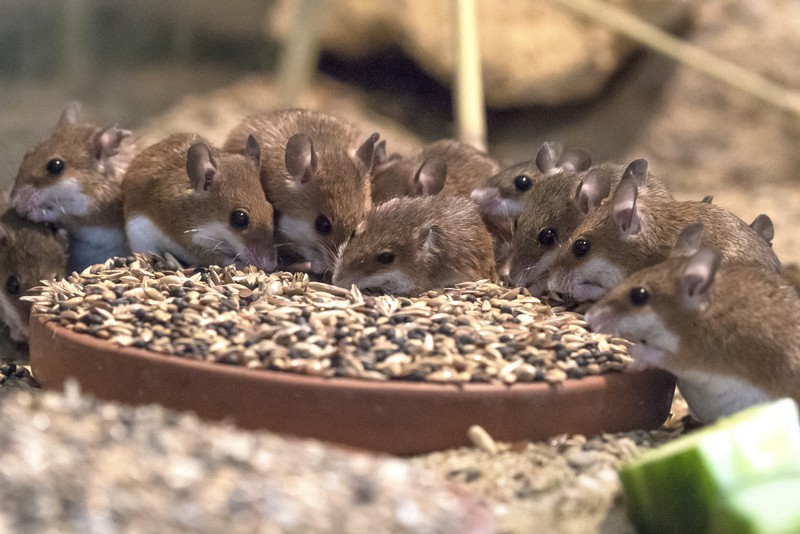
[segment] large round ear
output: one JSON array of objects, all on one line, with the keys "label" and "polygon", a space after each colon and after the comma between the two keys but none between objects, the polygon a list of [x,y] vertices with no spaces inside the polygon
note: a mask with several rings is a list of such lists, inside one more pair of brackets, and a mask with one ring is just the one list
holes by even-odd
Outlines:
[{"label": "large round ear", "polygon": [[57,124],[57,127],[60,127],[68,125],[77,123],[77,117],[80,112],[81,107],[79,102],[75,101],[70,101],[64,106]]},{"label": "large round ear", "polygon": [[586,150],[579,148],[569,148],[561,155],[558,161],[558,167],[566,171],[581,172],[589,169],[592,163],[591,155]]},{"label": "large round ear", "polygon": [[673,249],[670,253],[670,257],[687,257],[696,253],[700,248],[704,232],[704,224],[701,222],[697,222],[686,227],[680,234]]},{"label": "large round ear", "polygon": [[441,158],[436,157],[425,160],[416,173],[413,179],[412,190],[416,196],[430,196],[439,193],[443,188],[445,184],[447,175],[447,163]]},{"label": "large round ear", "polygon": [[774,226],[770,217],[765,214],[759,214],[749,226],[771,247],[774,236]]},{"label": "large round ear", "polygon": [[355,155],[356,159],[356,164],[361,175],[365,175],[371,171],[373,166],[375,150],[375,146],[379,138],[379,133],[375,132],[360,146]]},{"label": "large round ear", "polygon": [[91,150],[95,159],[102,162],[119,153],[119,148],[123,139],[131,135],[131,131],[119,128],[114,125],[98,131],[92,138],[91,143]]},{"label": "large round ear", "polygon": [[563,147],[560,143],[554,142],[544,142],[538,151],[535,160],[536,165],[540,172],[546,174],[557,167],[559,164],[559,159],[563,151]]},{"label": "large round ear", "polygon": [[298,133],[290,137],[286,144],[285,153],[285,165],[288,172],[294,179],[297,184],[304,184],[312,180],[316,173],[317,169],[317,158],[312,141],[308,136],[302,133]]},{"label": "large round ear", "polygon": [[611,214],[618,230],[623,236],[631,236],[639,233],[640,229],[641,221],[638,215],[637,208],[638,187],[634,179],[629,177],[623,177],[616,189],[613,195],[611,206]]},{"label": "large round ear", "polygon": [[719,266],[721,262],[721,253],[718,249],[702,248],[688,260],[681,276],[679,287],[684,302],[690,307],[699,308],[708,302],[712,285]]},{"label": "large round ear", "polygon": [[642,187],[646,183],[649,164],[647,160],[643,158],[632,161],[623,172],[622,179],[627,177],[633,179],[638,187]]},{"label": "large round ear", "polygon": [[188,150],[187,155],[186,170],[193,188],[198,191],[206,191],[213,186],[218,166],[216,160],[212,154],[210,148],[203,142],[194,143]]},{"label": "large round ear", "polygon": [[573,198],[575,203],[580,211],[585,215],[595,210],[610,193],[610,179],[608,175],[600,170],[596,169],[588,171],[577,187],[575,194]]},{"label": "large round ear", "polygon": [[261,153],[261,149],[260,144],[256,138],[251,134],[249,134],[246,143],[244,153],[245,156],[255,162],[257,169],[260,165]]},{"label": "large round ear", "polygon": [[439,228],[434,225],[425,225],[420,228],[417,238],[418,244],[421,249],[428,253],[438,253],[443,248],[442,237]]}]

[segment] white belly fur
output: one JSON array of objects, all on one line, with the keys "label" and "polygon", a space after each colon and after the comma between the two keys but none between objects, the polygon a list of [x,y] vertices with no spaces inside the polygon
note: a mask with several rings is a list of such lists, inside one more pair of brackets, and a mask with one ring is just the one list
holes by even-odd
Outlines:
[{"label": "white belly fur", "polygon": [[702,422],[707,423],[713,422],[721,417],[735,413],[753,405],[769,401],[771,397],[765,392],[744,379],[698,371],[681,372],[678,376],[678,387],[686,400],[693,415]]},{"label": "white belly fur", "polygon": [[146,216],[142,215],[137,215],[130,218],[126,223],[126,232],[128,237],[128,241],[133,252],[146,253],[153,253],[161,255],[168,251],[179,259],[187,263],[197,265],[201,264],[198,258],[165,234],[160,228]]},{"label": "white belly fur", "polygon": [[111,227],[83,227],[70,234],[69,265],[70,271],[75,270],[79,271],[89,265],[105,262],[109,258],[118,256],[125,257],[131,253],[124,233],[121,228]]}]

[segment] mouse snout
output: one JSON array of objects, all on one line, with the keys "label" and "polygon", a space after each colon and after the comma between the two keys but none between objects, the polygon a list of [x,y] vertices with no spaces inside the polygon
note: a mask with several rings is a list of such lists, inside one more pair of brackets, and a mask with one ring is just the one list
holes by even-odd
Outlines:
[{"label": "mouse snout", "polygon": [[10,195],[9,202],[11,207],[15,209],[18,214],[22,217],[28,218],[29,214],[34,210],[36,202],[35,201],[35,197],[36,189],[31,185],[25,185],[13,189]]},{"label": "mouse snout", "polygon": [[604,333],[616,335],[614,330],[615,320],[614,310],[609,304],[597,303],[588,310],[585,316],[586,321],[592,331],[598,333]]}]

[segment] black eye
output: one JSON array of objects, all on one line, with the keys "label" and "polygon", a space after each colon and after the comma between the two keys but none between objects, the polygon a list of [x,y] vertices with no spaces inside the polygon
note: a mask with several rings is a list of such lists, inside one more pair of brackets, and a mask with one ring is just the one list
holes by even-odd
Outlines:
[{"label": "black eye", "polygon": [[47,164],[46,169],[48,174],[52,176],[57,176],[61,174],[65,168],[65,164],[63,160],[56,158],[50,160]]},{"label": "black eye", "polygon": [[247,212],[243,210],[235,210],[230,213],[230,223],[234,228],[241,229],[246,229],[249,225],[249,216]]},{"label": "black eye", "polygon": [[391,264],[395,258],[395,254],[391,252],[381,252],[376,258],[379,263],[386,264]]},{"label": "black eye", "polygon": [[9,294],[14,295],[18,294],[20,290],[20,286],[19,281],[17,277],[13,276],[9,276],[6,282],[6,292]]},{"label": "black eye", "polygon": [[582,257],[588,254],[591,248],[590,244],[587,240],[583,239],[579,239],[574,242],[572,249],[573,254],[577,257]]},{"label": "black eye", "polygon": [[523,192],[530,190],[533,184],[532,179],[527,175],[517,175],[514,180],[514,185],[518,191]]},{"label": "black eye", "polygon": [[556,243],[557,237],[557,232],[553,229],[549,227],[546,227],[539,232],[538,236],[538,240],[541,245],[546,246],[551,246]]},{"label": "black eye", "polygon": [[635,287],[630,290],[629,298],[631,302],[634,306],[644,306],[648,301],[650,296],[648,291],[642,287]]},{"label": "black eye", "polygon": [[325,215],[320,215],[315,221],[315,229],[319,234],[326,235],[330,233],[332,229],[332,225],[330,220]]}]

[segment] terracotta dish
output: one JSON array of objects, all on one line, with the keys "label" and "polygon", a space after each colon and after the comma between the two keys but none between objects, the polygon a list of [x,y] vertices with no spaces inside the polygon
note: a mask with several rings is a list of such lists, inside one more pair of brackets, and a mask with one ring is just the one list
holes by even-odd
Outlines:
[{"label": "terracotta dish", "polygon": [[417,454],[469,444],[467,429],[475,423],[484,428],[499,441],[540,440],[562,433],[592,434],[657,428],[668,418],[674,389],[674,377],[662,371],[614,373],[566,381],[556,386],[540,383],[511,385],[475,384],[460,385],[411,382],[376,382],[342,378],[321,378],[274,371],[256,370],[173,357],[133,348],[122,348],[101,339],[68,330],[41,316],[34,316],[31,323],[30,356],[33,375],[43,387],[60,389],[67,378],[76,377],[83,390],[100,398],[134,404],[157,403],[178,410],[190,410],[207,419],[229,419],[242,428],[259,429],[324,440],[349,446],[402,455]]}]

